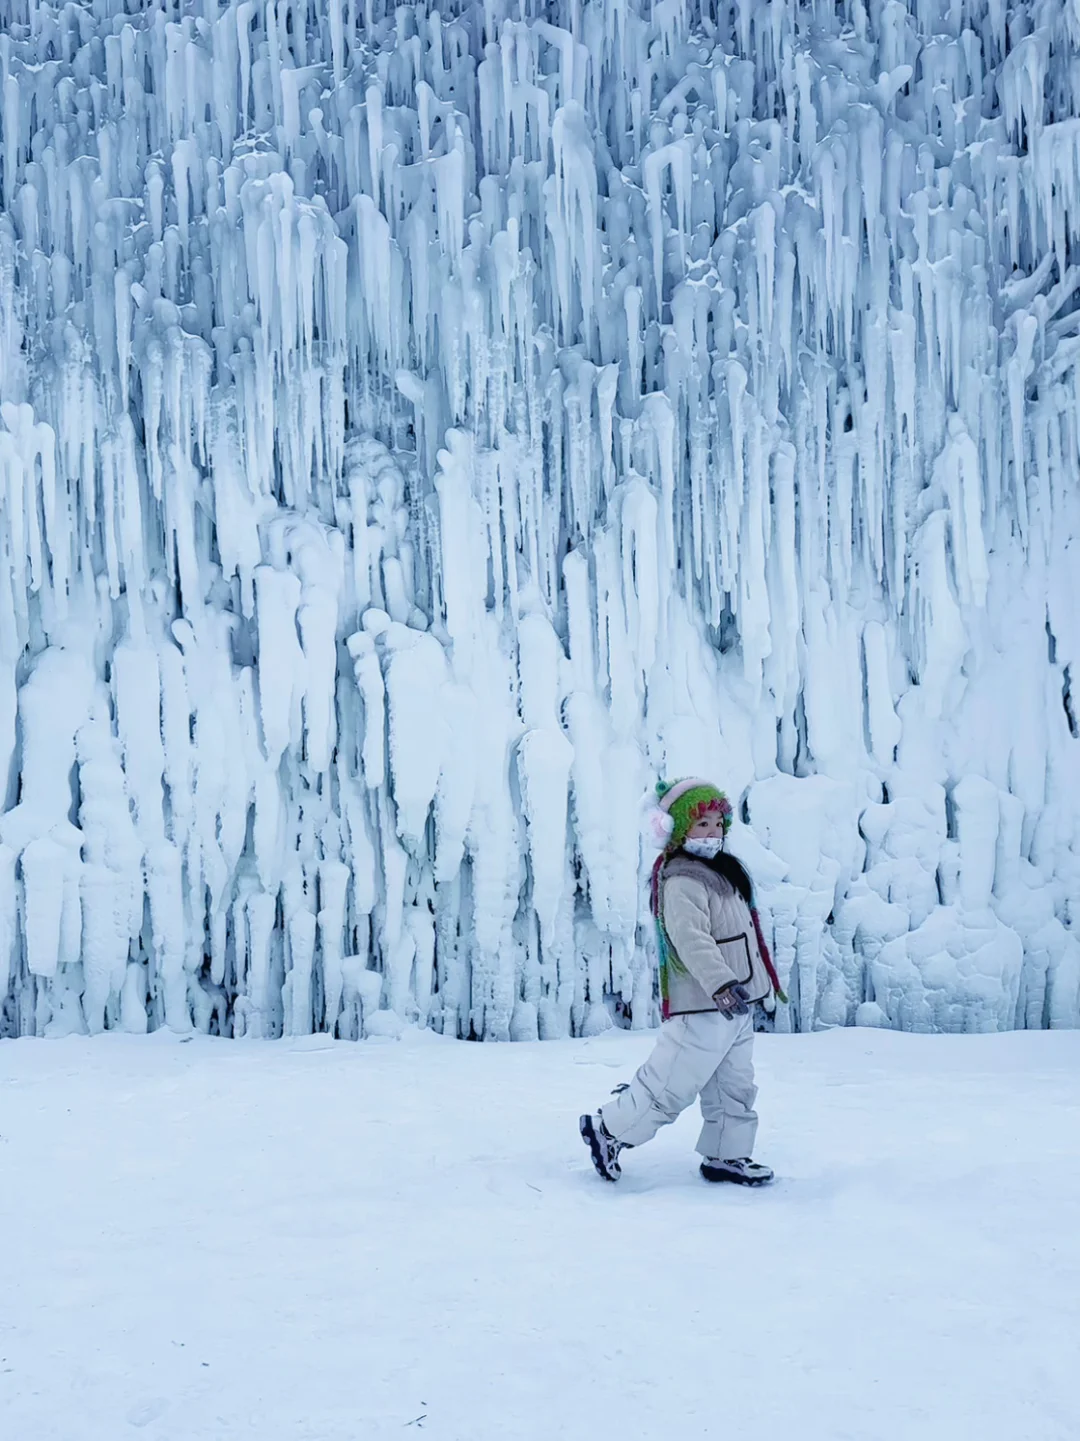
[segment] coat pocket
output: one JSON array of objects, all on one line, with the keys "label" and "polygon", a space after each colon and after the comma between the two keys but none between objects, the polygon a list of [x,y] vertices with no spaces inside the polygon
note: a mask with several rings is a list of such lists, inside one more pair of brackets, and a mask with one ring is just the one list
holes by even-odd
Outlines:
[{"label": "coat pocket", "polygon": [[724,991],[734,985],[748,985],[753,979],[753,965],[747,933],[741,933],[736,936],[715,941],[721,953],[723,963],[735,979],[719,989]]}]

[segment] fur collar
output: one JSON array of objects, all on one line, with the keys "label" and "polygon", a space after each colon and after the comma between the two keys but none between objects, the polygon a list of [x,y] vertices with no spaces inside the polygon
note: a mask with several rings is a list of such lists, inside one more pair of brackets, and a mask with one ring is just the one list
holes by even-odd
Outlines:
[{"label": "fur collar", "polygon": [[734,888],[729,881],[705,861],[678,850],[663,864],[663,879],[678,877],[693,879],[704,885],[723,900],[735,894]]}]

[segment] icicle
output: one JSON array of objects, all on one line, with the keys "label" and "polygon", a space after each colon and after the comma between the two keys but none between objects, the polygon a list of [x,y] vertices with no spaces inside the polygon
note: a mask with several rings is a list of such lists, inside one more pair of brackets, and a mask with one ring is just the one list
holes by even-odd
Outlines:
[{"label": "icicle", "polygon": [[[747,801],[741,846],[764,890],[781,971],[796,991],[778,1027],[870,1021],[923,1027],[1077,1023],[1080,676],[1076,537],[1080,534],[1080,91],[1070,63],[1080,32],[1075,5],[899,0],[883,5],[528,4],[225,0],[170,10],[109,0],[59,10],[18,0],[0,47],[0,1033],[201,1027],[225,1035],[396,1035],[407,1022],[487,1039],[597,1032],[617,1009],[635,1027],[656,1018],[633,806],[655,772],[706,772]],[[993,801],[992,786],[1000,820],[993,886],[983,840]]]}]

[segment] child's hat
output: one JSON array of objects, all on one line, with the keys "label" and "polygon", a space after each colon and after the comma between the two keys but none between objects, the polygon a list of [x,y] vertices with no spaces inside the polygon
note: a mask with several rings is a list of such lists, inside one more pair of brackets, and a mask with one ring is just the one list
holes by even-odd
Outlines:
[{"label": "child's hat", "polygon": [[688,778],[673,783],[661,781],[656,786],[657,804],[650,809],[649,830],[656,845],[661,849],[674,850],[682,845],[691,827],[705,814],[716,811],[721,815],[725,837],[729,831],[733,820],[733,809],[727,795],[711,783],[698,778]]}]

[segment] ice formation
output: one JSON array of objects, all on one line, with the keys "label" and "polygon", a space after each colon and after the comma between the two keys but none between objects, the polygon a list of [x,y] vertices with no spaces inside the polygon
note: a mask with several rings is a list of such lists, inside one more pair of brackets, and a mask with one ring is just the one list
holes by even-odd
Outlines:
[{"label": "ice formation", "polygon": [[967,1031],[1080,1023],[1080,718],[1072,684],[1080,669],[1080,0],[444,0],[440,7],[375,0],[4,0],[0,65],[0,1035],[192,1026],[230,1035],[391,1034],[411,1020],[466,1037],[545,1038],[655,1020],[639,807],[656,774],[708,773],[739,799],[736,844],[756,875],[791,1003],[777,1026],[860,1024]]}]

